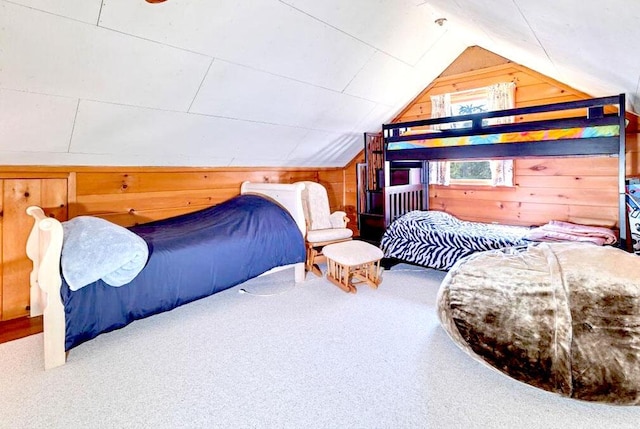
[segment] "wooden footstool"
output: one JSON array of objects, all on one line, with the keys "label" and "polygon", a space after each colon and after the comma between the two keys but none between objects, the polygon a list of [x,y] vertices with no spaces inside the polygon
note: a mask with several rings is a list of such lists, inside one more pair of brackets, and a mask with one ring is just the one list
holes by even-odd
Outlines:
[{"label": "wooden footstool", "polygon": [[323,253],[327,260],[327,279],[339,287],[346,292],[355,293],[356,289],[354,282],[355,279],[358,283],[365,283],[376,289],[382,280],[381,275],[380,260],[383,256],[383,252],[379,248],[362,241],[354,240],[327,245],[323,249]]}]

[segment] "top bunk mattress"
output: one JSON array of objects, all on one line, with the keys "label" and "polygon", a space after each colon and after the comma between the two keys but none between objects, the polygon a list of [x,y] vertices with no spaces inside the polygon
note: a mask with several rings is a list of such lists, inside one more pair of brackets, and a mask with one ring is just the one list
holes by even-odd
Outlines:
[{"label": "top bunk mattress", "polygon": [[[587,139],[605,137],[615,137],[619,136],[619,125],[602,125],[600,126],[574,127],[559,129],[537,130],[516,132],[498,133],[491,133],[463,136],[441,137],[437,137],[437,133],[426,134],[432,138],[411,141],[395,142],[388,143],[387,150],[397,150],[419,148],[428,148],[493,144],[564,140],[565,139]],[[416,130],[415,135],[425,135],[425,132]],[[411,131],[402,134],[400,136],[411,135]]]}]

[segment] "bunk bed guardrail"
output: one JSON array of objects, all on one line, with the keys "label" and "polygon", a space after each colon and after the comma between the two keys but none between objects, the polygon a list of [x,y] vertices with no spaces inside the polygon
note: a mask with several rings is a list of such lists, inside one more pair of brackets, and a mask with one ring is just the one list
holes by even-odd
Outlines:
[{"label": "bunk bed guardrail", "polygon": [[385,226],[390,225],[394,220],[411,211],[416,210],[421,210],[428,205],[425,201],[427,195],[424,184],[411,184],[409,185],[401,185],[385,187],[384,191],[385,199]]}]

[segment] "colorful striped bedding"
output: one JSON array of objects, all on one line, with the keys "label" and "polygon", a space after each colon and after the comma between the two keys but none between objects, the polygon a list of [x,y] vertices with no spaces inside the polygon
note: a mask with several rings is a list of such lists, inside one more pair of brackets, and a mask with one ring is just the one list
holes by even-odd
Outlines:
[{"label": "colorful striped bedding", "polygon": [[[570,139],[584,139],[604,137],[614,137],[619,135],[619,125],[604,125],[602,126],[580,127],[561,129],[539,130],[520,132],[514,132],[495,134],[484,134],[468,136],[439,137],[407,142],[392,142],[387,145],[387,150],[396,150],[420,148],[446,147],[490,144],[547,141]],[[414,130],[401,135],[407,135],[427,132]]]}]

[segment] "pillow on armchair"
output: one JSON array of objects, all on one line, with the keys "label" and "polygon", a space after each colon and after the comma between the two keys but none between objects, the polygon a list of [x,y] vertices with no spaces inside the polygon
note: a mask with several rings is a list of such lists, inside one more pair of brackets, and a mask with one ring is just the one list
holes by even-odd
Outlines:
[{"label": "pillow on armchair", "polygon": [[306,239],[307,255],[306,270],[311,271],[318,275],[321,275],[320,269],[316,264],[316,257],[322,256],[321,249],[325,245],[343,241],[351,240],[353,233],[352,229],[347,228],[348,219],[344,211],[336,211],[331,214],[327,192],[323,185],[315,182],[307,181],[303,181],[304,187],[302,194],[303,209],[307,225]]}]

